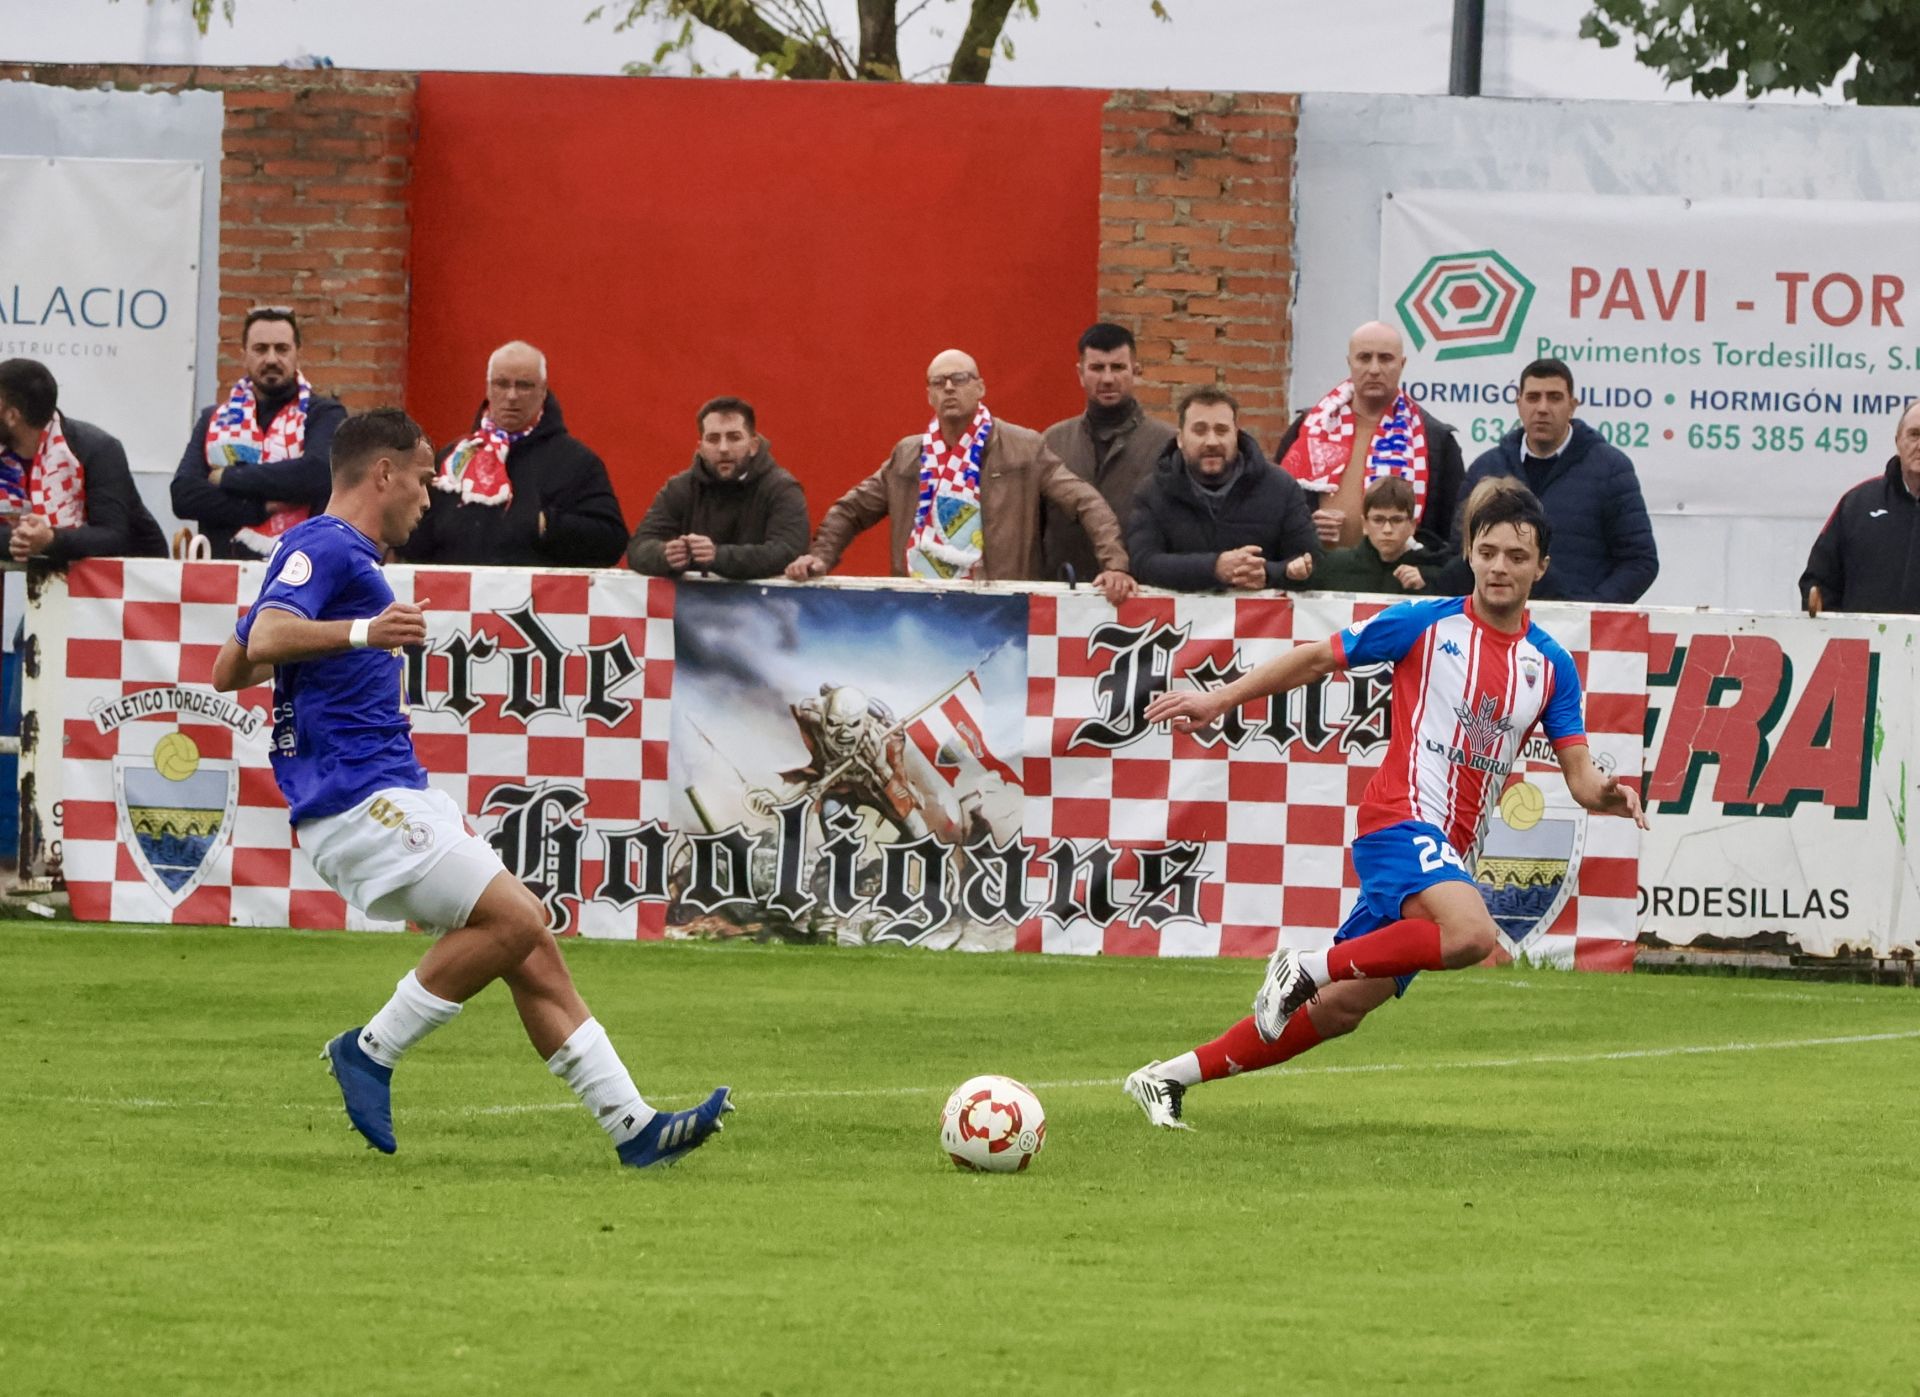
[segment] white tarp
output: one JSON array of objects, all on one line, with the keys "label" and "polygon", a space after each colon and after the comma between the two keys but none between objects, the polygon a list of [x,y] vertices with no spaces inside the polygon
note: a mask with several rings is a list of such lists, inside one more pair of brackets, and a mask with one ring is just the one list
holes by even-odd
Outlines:
[{"label": "white tarp", "polygon": [[101,427],[122,440],[135,471],[172,471],[193,411],[200,274],[202,165],[192,161],[0,157],[0,199],[11,213],[0,225],[0,358],[28,357],[45,363],[59,381],[61,411]]}]

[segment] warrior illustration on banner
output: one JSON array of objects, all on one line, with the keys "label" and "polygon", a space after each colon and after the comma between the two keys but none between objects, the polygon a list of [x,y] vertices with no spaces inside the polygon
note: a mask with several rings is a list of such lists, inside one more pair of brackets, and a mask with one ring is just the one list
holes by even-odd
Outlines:
[{"label": "warrior illustration on banner", "polygon": [[[676,859],[670,878],[669,935],[847,941],[896,940],[928,945],[1011,945],[1011,926],[984,926],[955,910],[937,925],[900,914],[911,883],[962,884],[975,851],[1016,844],[1021,832],[1020,731],[993,732],[992,714],[1017,716],[1024,707],[1026,617],[1021,597],[933,595],[891,598],[887,625],[876,633],[872,611],[835,592],[684,590],[676,616],[677,667],[672,779],[675,827],[747,840],[748,896],[719,897],[697,867],[697,842]],[[833,910],[851,905],[862,908],[849,918]]]}]

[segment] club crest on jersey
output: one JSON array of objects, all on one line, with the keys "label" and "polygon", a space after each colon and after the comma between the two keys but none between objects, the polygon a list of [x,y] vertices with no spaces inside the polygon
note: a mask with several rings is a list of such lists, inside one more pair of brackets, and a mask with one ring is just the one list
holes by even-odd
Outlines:
[{"label": "club crest on jersey", "polygon": [[1529,655],[1522,655],[1519,659],[1519,666],[1525,683],[1529,690],[1535,687],[1539,678],[1541,667],[1540,661],[1537,657]]},{"label": "club crest on jersey", "polygon": [[206,880],[231,836],[238,799],[238,770],[232,761],[203,759],[193,738],[176,729],[160,736],[149,756],[123,755],[114,757],[114,800],[123,844],[144,881],[169,910],[175,909]]}]

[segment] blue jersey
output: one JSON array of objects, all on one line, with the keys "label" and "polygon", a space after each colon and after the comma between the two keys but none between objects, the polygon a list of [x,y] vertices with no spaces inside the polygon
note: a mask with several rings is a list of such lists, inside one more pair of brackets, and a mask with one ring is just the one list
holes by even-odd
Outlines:
[{"label": "blue jersey", "polygon": [[[365,647],[274,668],[271,766],[294,823],[345,812],[379,790],[397,787],[425,789],[428,779],[415,754],[404,694],[404,666],[398,652]],[[316,621],[372,619],[395,599],[381,567],[381,549],[366,535],[336,516],[321,514],[286,532],[269,562],[261,591],[235,632],[244,647],[261,610],[274,607]]]}]

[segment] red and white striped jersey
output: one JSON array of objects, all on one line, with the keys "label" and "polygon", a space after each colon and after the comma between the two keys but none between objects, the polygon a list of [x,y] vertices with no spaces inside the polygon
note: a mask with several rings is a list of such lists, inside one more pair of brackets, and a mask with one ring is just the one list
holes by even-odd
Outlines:
[{"label": "red and white striped jersey", "polygon": [[1409,819],[1441,828],[1451,845],[1463,854],[1471,852],[1531,729],[1540,723],[1556,750],[1586,742],[1578,673],[1569,652],[1527,617],[1522,631],[1510,634],[1492,628],[1474,614],[1470,597],[1405,602],[1336,633],[1330,640],[1339,666],[1352,669],[1385,662],[1394,664],[1390,744],[1381,766],[1367,787],[1358,812],[1357,837]]}]

